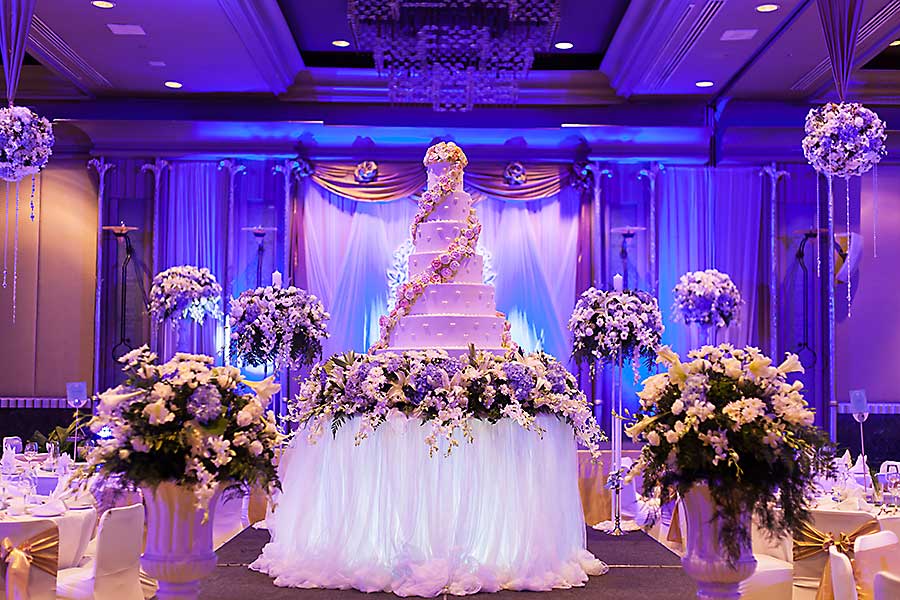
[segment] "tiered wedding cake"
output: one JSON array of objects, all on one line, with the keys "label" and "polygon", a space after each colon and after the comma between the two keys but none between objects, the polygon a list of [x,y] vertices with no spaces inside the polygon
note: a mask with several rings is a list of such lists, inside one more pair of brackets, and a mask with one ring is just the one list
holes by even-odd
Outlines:
[{"label": "tiered wedding cake", "polygon": [[414,349],[441,348],[453,355],[463,354],[471,344],[479,349],[501,353],[511,346],[508,324],[503,314],[496,311],[493,286],[483,283],[483,257],[475,252],[481,226],[472,207],[472,197],[463,190],[463,172],[467,159],[461,148],[452,143],[440,142],[427,150],[424,161],[428,173],[427,188],[421,199],[410,230],[416,251],[409,258],[409,281],[398,288],[396,303],[392,311],[381,320],[381,339],[373,346],[373,350],[405,351]]}]

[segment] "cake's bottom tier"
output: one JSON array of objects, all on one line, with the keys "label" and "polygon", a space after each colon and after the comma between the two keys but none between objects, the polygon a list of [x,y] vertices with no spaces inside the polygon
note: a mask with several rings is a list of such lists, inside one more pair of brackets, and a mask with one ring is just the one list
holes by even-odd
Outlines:
[{"label": "cake's bottom tier", "polygon": [[307,430],[300,430],[278,466],[284,492],[266,522],[272,539],[251,567],[275,578],[275,585],[303,588],[353,588],[368,592],[392,592],[401,597],[455,595],[511,589],[540,591],[583,585],[590,575],[604,574],[607,567],[586,550],[584,515],[579,494],[577,454],[571,426],[552,415],[537,415],[543,434],[525,430],[508,417],[494,423],[473,419],[471,423],[472,444],[458,436],[459,444],[448,457],[442,452],[431,456],[424,440],[432,428],[413,420],[384,423],[359,444],[355,437],[361,426],[359,417],[347,421],[333,437],[329,431],[310,446]]},{"label": "cake's bottom tier", "polygon": [[396,350],[430,348],[466,348],[472,343],[478,348],[501,348],[505,319],[500,316],[441,314],[439,315],[407,315],[401,318],[393,330],[389,342],[389,348]]}]

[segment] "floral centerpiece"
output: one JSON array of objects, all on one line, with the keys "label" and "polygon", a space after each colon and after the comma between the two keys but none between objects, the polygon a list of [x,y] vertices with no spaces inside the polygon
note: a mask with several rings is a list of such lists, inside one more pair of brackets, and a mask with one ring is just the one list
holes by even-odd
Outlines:
[{"label": "floral centerpiece", "polygon": [[[803,370],[796,355],[791,354],[777,367],[756,348],[737,349],[725,343],[717,347],[706,346],[689,354],[691,361],[684,364],[668,347],[661,348],[659,359],[669,370],[646,379],[640,395],[640,409],[627,432],[634,440],[645,444],[632,473],[642,472],[644,495],[658,495],[663,503],[688,493],[694,486],[707,485],[720,523],[718,540],[732,563],[750,543],[748,515],[753,514],[764,529],[773,534],[796,533],[809,515],[809,500],[817,473],[829,471],[834,456],[825,433],[812,425],[814,415],[801,394],[802,382],[788,382],[787,374]],[[777,501],[781,510],[770,509]]]},{"label": "floral centerpiece", "polygon": [[585,361],[605,363],[617,362],[619,357],[636,362],[642,357],[651,361],[656,355],[664,328],[661,315],[656,298],[646,292],[638,290],[606,291],[591,287],[580,296],[568,323],[568,328],[573,334],[573,356],[579,364]]},{"label": "floral centerpiece", "polygon": [[458,432],[465,440],[472,441],[470,422],[473,418],[495,422],[502,418],[510,418],[525,429],[542,433],[535,417],[540,414],[554,414],[572,425],[576,438],[596,455],[603,435],[593,417],[591,408],[575,379],[560,362],[545,353],[522,354],[513,351],[503,357],[471,348],[467,356],[452,358],[443,350],[408,351],[401,354],[388,352],[371,355],[350,353],[333,357],[325,363],[314,367],[290,406],[290,419],[304,429],[312,443],[329,425],[334,433],[351,417],[360,417],[356,439],[358,444],[385,421],[413,419],[420,421],[428,430],[425,440],[432,453],[439,451],[443,440],[448,455],[459,442]]},{"label": "floral centerpiece", "polygon": [[121,357],[127,382],[99,395],[98,411],[89,425],[94,434],[108,427],[111,438],[102,441],[88,456],[89,471],[98,468],[104,475],[117,476],[139,487],[154,487],[164,482],[175,482],[194,491],[197,506],[205,509],[218,487],[240,488],[259,487],[271,495],[280,487],[274,463],[274,454],[279,438],[273,413],[265,410],[271,396],[279,387],[269,379],[255,383],[244,381],[237,368],[212,366],[212,357],[179,353],[171,360],[159,365],[157,355],[144,346]]},{"label": "floral centerpiece", "polygon": [[286,367],[297,368],[310,365],[322,354],[322,341],[329,336],[325,326],[330,316],[319,299],[303,290],[292,286],[285,288],[269,286],[243,291],[237,299],[232,299],[230,307],[231,341],[231,354],[254,366],[273,362],[276,370]]},{"label": "floral centerpiece", "polygon": [[171,267],[157,274],[153,279],[150,294],[149,311],[155,322],[160,324],[172,316],[176,321],[189,317],[197,323],[202,324],[207,315],[218,320],[222,315],[220,307],[222,289],[209,269],[187,265]]},{"label": "floral centerpiece", "polygon": [[729,276],[715,269],[689,272],[681,276],[674,289],[674,300],[675,319],[687,324],[696,323],[702,326],[719,328],[728,326],[738,318],[738,311],[743,302],[740,292]]},{"label": "floral centerpiece", "polygon": [[50,122],[45,118],[39,116],[26,107],[18,106],[11,106],[7,108],[0,108],[0,179],[7,181],[19,181],[25,177],[35,175],[48,161],[52,153],[52,146],[55,140]]},{"label": "floral centerpiece", "polygon": [[844,178],[861,175],[869,171],[887,153],[885,123],[871,110],[858,103],[828,103],[823,106],[811,109],[807,115],[805,123],[805,136],[802,142],[803,152],[808,162],[817,171],[830,177],[834,176]]}]

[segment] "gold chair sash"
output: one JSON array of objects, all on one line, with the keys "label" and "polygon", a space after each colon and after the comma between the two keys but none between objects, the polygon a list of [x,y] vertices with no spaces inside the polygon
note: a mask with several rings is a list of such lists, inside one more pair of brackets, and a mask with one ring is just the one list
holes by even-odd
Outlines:
[{"label": "gold chair sash", "polygon": [[[875,519],[871,519],[849,533],[840,532],[836,535],[818,530],[809,521],[803,524],[793,541],[793,557],[794,561],[802,560],[814,557],[821,553],[827,554],[830,547],[833,546],[852,559],[854,543],[858,537],[878,532],[881,528],[879,522]],[[834,600],[834,594],[831,577],[830,560],[826,560],[825,565],[819,585],[816,600]]]},{"label": "gold chair sash", "polygon": [[5,580],[5,591],[7,600],[29,600],[30,596],[29,584],[30,572],[32,566],[54,577],[57,577],[58,567],[59,537],[58,529],[54,526],[17,545],[8,537],[4,538],[0,544],[0,570]]}]

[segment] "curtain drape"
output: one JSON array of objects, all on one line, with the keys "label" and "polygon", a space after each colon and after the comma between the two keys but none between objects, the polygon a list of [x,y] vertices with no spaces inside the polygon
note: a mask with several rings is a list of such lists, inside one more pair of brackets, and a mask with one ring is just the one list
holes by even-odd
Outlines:
[{"label": "curtain drape", "polygon": [[817,0],[817,6],[821,21],[837,93],[840,100],[844,102],[853,65],[864,0]]},{"label": "curtain drape", "polygon": [[[228,217],[227,177],[220,175],[216,162],[180,162],[170,165],[171,175],[161,203],[159,230],[160,270],[179,265],[190,265],[209,268],[221,285],[226,279],[225,249],[227,245]],[[178,330],[165,323],[159,330],[159,352],[162,358],[171,357],[175,351],[185,351],[216,356],[224,344],[222,324],[207,320],[201,327],[189,320],[182,320]],[[223,298],[223,310],[227,309]]]},{"label": "curtain drape", "polygon": [[737,324],[718,333],[716,341],[744,345],[760,345],[757,316],[761,290],[765,290],[765,276],[760,274],[760,250],[764,233],[761,221],[763,206],[762,183],[756,168],[686,168],[672,167],[663,172],[660,182],[659,225],[660,284],[659,299],[666,329],[663,341],[682,354],[704,342],[697,327],[674,322],[672,308],[674,304],[673,289],[680,276],[688,271],[715,268],[730,275],[746,301]]}]

